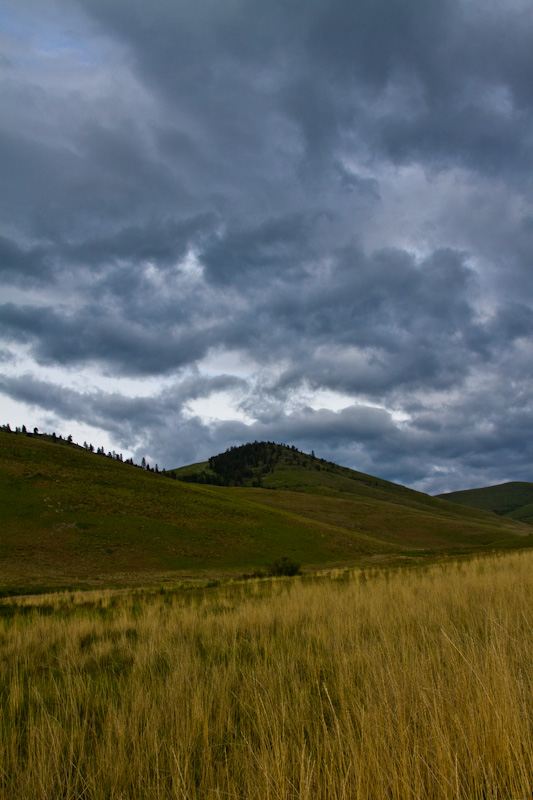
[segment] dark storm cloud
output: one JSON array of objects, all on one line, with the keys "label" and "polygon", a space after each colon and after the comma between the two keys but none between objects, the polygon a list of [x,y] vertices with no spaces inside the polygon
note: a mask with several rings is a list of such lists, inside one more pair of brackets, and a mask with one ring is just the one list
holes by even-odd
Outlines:
[{"label": "dark storm cloud", "polygon": [[35,283],[39,284],[46,283],[50,278],[46,257],[46,248],[36,247],[29,249],[24,249],[5,237],[0,237],[0,274],[3,280],[7,283],[21,284],[25,286]]},{"label": "dark storm cloud", "polygon": [[[14,34],[5,38],[5,111],[0,128],[4,169],[0,265],[7,290],[0,320],[5,341],[24,348],[39,365],[98,369],[108,375],[173,376],[205,359],[238,352],[251,364],[246,384],[235,384],[236,398],[255,422],[204,423],[173,408],[163,390],[156,400],[94,393],[81,398],[72,390],[5,377],[3,392],[68,419],[78,418],[109,431],[123,444],[134,430],[127,417],[146,430],[140,446],[172,463],[173,446],[164,426],[178,429],[184,461],[250,438],[281,439],[404,482],[459,480],[450,463],[460,458],[472,475],[501,475],[488,462],[506,463],[507,475],[524,475],[525,438],[517,434],[529,426],[533,332],[533,234],[531,196],[533,93],[530,3],[408,0],[219,3],[214,0],[138,3],[121,0],[83,0],[70,4],[7,2],[4,12]],[[298,395],[311,390],[337,391],[349,398],[344,412],[312,411]],[[426,194],[419,197],[409,169],[424,177]],[[195,397],[193,384],[184,383],[184,396]],[[381,404],[405,412],[395,419]]]},{"label": "dark storm cloud", "polygon": [[[274,354],[286,353],[291,362],[271,387],[272,393],[281,394],[304,383],[314,388],[328,388],[347,393],[358,392],[378,400],[401,389],[410,390],[421,387],[443,390],[459,385],[472,369],[490,364],[496,352],[508,348],[515,339],[533,334],[530,309],[522,304],[505,308],[481,321],[474,307],[477,291],[477,276],[465,261],[464,255],[450,250],[435,251],[429,258],[418,260],[404,251],[382,251],[367,257],[358,248],[348,247],[337,254],[327,274],[266,296],[264,311],[268,308],[272,330],[269,340],[265,336],[263,358],[267,361],[269,344],[275,341]],[[255,413],[261,415],[259,399]]]},{"label": "dark storm cloud", "polygon": [[[106,293],[117,293],[123,270],[113,271],[92,292],[105,301],[103,306],[97,300],[73,312],[68,306],[52,308],[6,304],[2,307],[1,328],[10,339],[30,344],[39,363],[81,364],[85,361],[99,361],[127,373],[159,374],[194,363],[215,345],[238,348],[266,362],[275,362],[282,354],[294,360],[273,388],[278,391],[302,384],[380,395],[402,385],[452,386],[466,374],[473,363],[490,359],[491,333],[496,344],[531,334],[531,312],[522,305],[502,310],[481,325],[468,299],[475,287],[475,277],[460,254],[441,250],[419,263],[405,251],[382,251],[368,258],[357,248],[345,248],[338,254],[328,273],[317,277],[305,273],[248,294],[249,304],[232,303],[232,294],[218,291],[214,299],[208,290],[185,286],[174,298],[168,285],[161,291],[138,273],[123,288],[126,304],[112,304]],[[256,250],[275,251],[279,240],[273,237],[271,247],[266,239],[255,241]],[[250,240],[246,240],[240,251],[250,246]]]},{"label": "dark storm cloud", "polygon": [[283,278],[287,278],[297,270],[299,279],[303,277],[302,266],[309,255],[313,219],[306,219],[301,213],[280,218],[268,219],[256,227],[238,230],[231,230],[216,239],[202,251],[202,263],[206,266],[208,279],[218,283],[236,282],[245,279],[256,284],[267,273],[271,281],[279,275]]},{"label": "dark storm cloud", "polygon": [[[521,173],[531,161],[531,146],[527,132],[531,122],[533,67],[530,51],[531,21],[527,4],[513,13],[496,4],[471,4],[452,1],[443,3],[414,0],[392,3],[387,0],[379,0],[371,4],[347,2],[323,5],[309,27],[311,47],[306,51],[317,72],[328,74],[331,85],[349,86],[363,97],[356,111],[368,120],[369,128],[377,143],[394,161],[433,160],[438,164],[453,158],[482,171],[499,171],[512,167]],[[369,95],[383,98],[378,114],[367,101]]]},{"label": "dark storm cloud", "polygon": [[161,374],[193,362],[205,355],[211,340],[208,332],[183,330],[177,333],[165,335],[161,325],[152,325],[149,329],[133,320],[116,319],[109,309],[103,310],[96,307],[80,309],[74,315],[65,310],[61,313],[50,307],[40,308],[7,304],[0,308],[2,318],[0,328],[8,340],[32,344],[33,353],[37,362],[44,365],[60,364],[65,365],[96,361],[119,370],[124,374]]},{"label": "dark storm cloud", "polygon": [[[281,118],[294,125],[302,145],[295,144],[292,168],[316,173],[335,158],[335,149],[357,139],[357,147],[402,162],[418,161],[463,163],[482,172],[514,170],[521,176],[531,163],[530,131],[533,71],[530,55],[531,22],[524,10],[457,2],[440,3],[423,0],[404,2],[337,2],[249,4],[162,4],[151,10],[125,2],[106,3],[101,0],[85,0],[84,8],[109,32],[130,48],[142,79],[176,108],[191,113],[200,124],[212,152],[231,161],[234,174],[244,167],[257,175],[259,155],[273,164],[280,145]],[[216,138],[209,136],[215,126]]]},{"label": "dark storm cloud", "polygon": [[156,263],[159,269],[176,265],[186,254],[188,248],[205,229],[211,231],[214,218],[210,215],[199,215],[193,218],[180,220],[166,219],[151,220],[136,226],[125,227],[105,237],[95,237],[77,244],[71,245],[64,250],[65,258],[71,262],[107,268],[114,263]]}]

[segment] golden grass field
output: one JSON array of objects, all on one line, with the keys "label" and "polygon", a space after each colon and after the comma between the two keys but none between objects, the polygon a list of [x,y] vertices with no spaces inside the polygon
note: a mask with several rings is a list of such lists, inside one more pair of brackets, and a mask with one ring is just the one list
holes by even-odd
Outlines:
[{"label": "golden grass field", "polygon": [[533,553],[520,552],[402,570],[338,571],[322,576],[229,583],[206,588],[64,593],[6,600],[0,603],[0,798],[7,800],[156,799],[337,800],[395,798],[525,799],[533,796]]}]

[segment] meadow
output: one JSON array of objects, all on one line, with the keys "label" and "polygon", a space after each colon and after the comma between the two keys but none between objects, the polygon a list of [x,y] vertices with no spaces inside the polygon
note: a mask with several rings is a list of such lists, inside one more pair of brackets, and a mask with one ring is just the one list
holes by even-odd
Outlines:
[{"label": "meadow", "polygon": [[301,577],[129,590],[74,591],[0,601],[0,799],[5,800],[115,800],[212,799],[281,800],[378,800],[385,798],[523,799],[533,795],[533,552],[523,551],[418,567],[387,569],[342,569]]},{"label": "meadow", "polygon": [[274,471],[263,476],[270,489],[198,485],[175,480],[66,444],[0,430],[0,596],[11,593],[26,594],[44,590],[122,587],[197,577],[227,578],[263,568],[285,555],[310,568],[363,565],[371,563],[421,561],[436,555],[533,546],[533,527],[504,517],[434,498],[349,469],[317,462],[320,470],[294,462],[308,457],[284,447]]}]

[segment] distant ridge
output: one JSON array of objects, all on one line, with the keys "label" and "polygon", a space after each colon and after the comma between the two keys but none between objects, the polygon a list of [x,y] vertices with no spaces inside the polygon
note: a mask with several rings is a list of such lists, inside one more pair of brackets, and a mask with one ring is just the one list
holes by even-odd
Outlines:
[{"label": "distant ridge", "polygon": [[441,494],[436,496],[440,498],[460,505],[487,511],[529,524],[533,524],[533,483],[527,482],[510,482],[487,487]]}]

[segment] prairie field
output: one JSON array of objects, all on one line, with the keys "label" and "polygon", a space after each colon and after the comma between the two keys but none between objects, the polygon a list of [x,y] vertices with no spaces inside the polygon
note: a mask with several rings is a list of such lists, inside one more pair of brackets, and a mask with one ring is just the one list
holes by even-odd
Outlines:
[{"label": "prairie field", "polygon": [[254,580],[199,587],[70,592],[3,600],[0,605],[0,799],[5,800],[105,800],[207,800],[337,800],[395,798],[525,799],[533,796],[533,553],[526,551],[406,569],[341,570],[291,579]]}]

